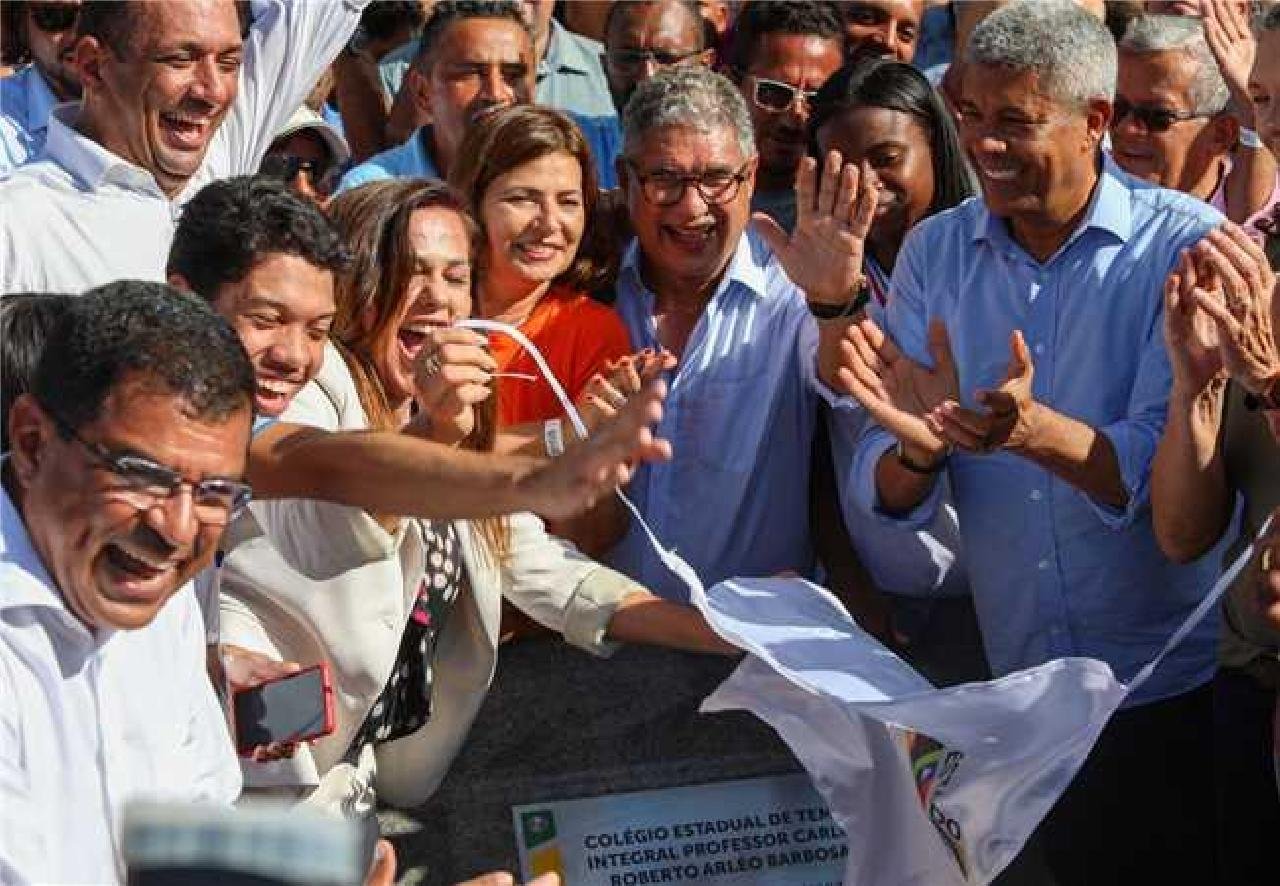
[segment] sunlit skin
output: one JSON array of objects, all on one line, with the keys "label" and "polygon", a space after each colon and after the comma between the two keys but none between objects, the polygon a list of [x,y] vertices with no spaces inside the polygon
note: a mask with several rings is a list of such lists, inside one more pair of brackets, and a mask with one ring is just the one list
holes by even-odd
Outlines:
[{"label": "sunlit skin", "polygon": [[480,200],[479,214],[486,241],[483,279],[480,285],[480,297],[484,315],[518,323],[525,317],[507,315],[512,309],[523,316],[547,290],[553,280],[568,269],[576,257],[585,226],[582,167],[574,155],[558,151],[538,158],[499,175],[486,189]]},{"label": "sunlit skin", "polygon": [[[251,360],[256,375],[255,408],[259,415],[275,417],[283,413],[302,387],[317,375],[322,365],[324,348],[335,314],[334,278],[331,271],[315,266],[300,256],[274,253],[257,262],[243,279],[223,286],[213,306],[234,328]],[[170,281],[182,286],[180,278]]]},{"label": "sunlit skin", "polygon": [[[151,622],[171,596],[211,560],[224,527],[198,522],[189,487],[143,511],[113,495],[120,483],[75,441],[61,439],[52,420],[28,394],[16,401],[11,415],[13,492],[36,551],[74,616],[91,631],[140,628]],[[137,454],[174,469],[189,481],[243,477],[252,416],[248,403],[221,422],[194,418],[182,398],[157,390],[140,376],[125,376],[105,399],[100,416],[77,429],[81,437],[115,452]]]},{"label": "sunlit skin", "polygon": [[630,220],[642,251],[642,272],[647,284],[661,296],[668,293],[682,293],[692,301],[707,297],[726,267],[748,222],[755,179],[755,157],[743,151],[732,128],[723,125],[703,131],[683,126],[666,126],[649,131],[627,153],[642,176],[660,171],[688,175],[701,175],[711,172],[735,173],[742,169],[747,178],[732,201],[722,205],[708,204],[695,187],[686,188],[679,202],[666,208],[654,205],[644,196],[639,182],[628,164],[620,164],[620,173],[624,178]]},{"label": "sunlit skin", "polygon": [[[409,407],[414,395],[415,363],[424,346],[426,334],[431,330],[451,326],[455,321],[471,315],[471,244],[467,228],[458,213],[441,207],[417,210],[409,218],[408,235],[417,270],[403,293],[399,312],[379,341],[372,346],[372,360],[391,408],[406,422],[409,417]],[[376,314],[376,307],[371,305],[365,322],[372,323]]]},{"label": "sunlit skin", "polygon": [[[1130,115],[1123,120],[1113,120],[1111,125],[1112,153],[1118,164],[1127,171],[1155,184],[1189,193],[1201,199],[1208,199],[1217,188],[1234,132],[1225,122],[1206,117],[1176,121],[1166,132],[1150,132]],[[1138,53],[1121,51],[1120,56],[1116,95],[1133,105],[1187,113],[1195,110],[1189,94],[1196,71],[1196,62],[1189,54],[1181,51]]]},{"label": "sunlit skin", "polygon": [[[81,92],[80,83],[73,64],[73,52],[76,41],[76,31],[74,23],[67,29],[54,32],[46,32],[35,24],[29,12],[25,17],[26,43],[34,63],[59,101],[68,101],[79,97]],[[63,0],[66,6],[80,6],[79,0]]]},{"label": "sunlit skin", "polygon": [[904,62],[911,62],[916,52],[925,5],[923,0],[852,0],[839,5],[844,16],[848,55],[853,59],[878,56],[890,56]]},{"label": "sunlit skin", "polygon": [[656,2],[629,2],[614,17],[612,30],[606,35],[605,71],[614,105],[621,112],[636,87],[653,76],[661,68],[656,59],[649,58],[639,67],[630,68],[615,61],[619,54],[642,52],[646,51],[708,64],[711,59],[710,51],[698,56],[703,40],[703,21],[677,0],[656,0]]},{"label": "sunlit skin", "polygon": [[807,149],[807,124],[811,110],[807,101],[795,102],[786,111],[774,111],[759,107],[752,99],[756,78],[762,78],[781,82],[807,92],[816,92],[825,80],[841,66],[843,60],[841,42],[812,35],[770,33],[761,36],[756,42],[751,63],[741,84],[751,116],[759,155],[759,187],[768,190],[793,187],[796,170]]},{"label": "sunlit skin", "polygon": [[1280,29],[1260,32],[1258,39],[1258,50],[1249,80],[1249,88],[1256,115],[1258,132],[1274,155],[1280,156]]},{"label": "sunlit skin", "polygon": [[136,22],[131,46],[122,57],[90,36],[76,45],[75,65],[85,90],[77,127],[117,156],[151,172],[165,195],[175,198],[200,167],[213,137],[236,98],[243,54],[239,20],[231,0],[174,0],[162,3],[135,3]]},{"label": "sunlit skin", "polygon": [[925,216],[933,202],[935,186],[932,151],[929,136],[923,124],[911,114],[886,108],[867,106],[844,112],[827,121],[818,131],[817,139],[821,157],[833,150],[840,152],[846,163],[856,164],[867,163],[878,197],[876,212],[868,237],[868,247],[881,268],[892,269],[899,248],[908,231]]},{"label": "sunlit skin", "polygon": [[415,80],[419,103],[430,122],[434,160],[442,173],[446,174],[468,129],[489,114],[511,105],[528,103],[532,100],[536,67],[531,43],[527,32],[521,25],[506,19],[475,18],[457,21],[443,34],[429,74]]},{"label": "sunlit skin", "polygon": [[1099,144],[1110,118],[1110,103],[1095,99],[1085,111],[1069,109],[1039,89],[1037,73],[1031,70],[1018,71],[998,65],[965,65],[960,131],[962,142],[976,172],[985,202],[992,213],[1007,220],[1014,238],[1036,259],[1044,262],[1064,243],[1083,215],[1097,178]]}]

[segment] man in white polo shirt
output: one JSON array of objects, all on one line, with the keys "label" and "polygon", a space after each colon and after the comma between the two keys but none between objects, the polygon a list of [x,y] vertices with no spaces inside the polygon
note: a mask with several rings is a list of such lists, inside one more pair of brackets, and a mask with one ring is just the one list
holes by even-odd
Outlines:
[{"label": "man in white polo shirt", "polygon": [[243,477],[252,416],[254,372],[232,329],[199,301],[158,283],[122,281],[74,299],[47,342],[29,392],[16,399],[10,411],[11,451],[2,464],[3,492],[0,496],[0,883],[115,883],[123,878],[119,847],[120,814],[127,802],[140,798],[229,804],[240,794],[241,776],[225,723],[205,670],[203,625],[189,580],[210,561],[224,527],[249,500]]},{"label": "man in white polo shirt", "polygon": [[163,3],[88,3],[80,13],[74,65],[83,86],[82,104],[59,106],[50,116],[43,157],[0,180],[0,294],[25,290],[77,292],[120,278],[162,279],[173,228],[184,202],[210,180],[256,170],[269,145],[355,29],[363,0],[316,2],[257,1],[250,6],[252,23],[246,30],[233,0],[169,0]]}]

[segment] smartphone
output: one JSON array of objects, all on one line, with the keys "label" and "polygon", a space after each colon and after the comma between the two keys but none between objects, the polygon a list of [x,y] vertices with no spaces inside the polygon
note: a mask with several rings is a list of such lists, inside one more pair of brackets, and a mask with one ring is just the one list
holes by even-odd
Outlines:
[{"label": "smartphone", "polygon": [[294,673],[233,694],[232,713],[237,750],[241,756],[249,756],[256,747],[276,742],[302,742],[330,734],[335,728],[332,685],[327,662]]}]

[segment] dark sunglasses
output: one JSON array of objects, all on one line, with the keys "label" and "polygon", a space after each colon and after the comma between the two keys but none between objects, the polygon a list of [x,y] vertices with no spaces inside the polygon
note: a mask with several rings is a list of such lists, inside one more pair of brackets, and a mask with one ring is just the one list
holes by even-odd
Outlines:
[{"label": "dark sunglasses", "polygon": [[74,27],[78,18],[79,10],[78,4],[43,3],[31,3],[29,7],[32,22],[42,31],[49,33],[57,33],[66,31]]},{"label": "dark sunglasses", "polygon": [[1135,122],[1147,131],[1153,133],[1162,133],[1168,131],[1175,123],[1209,117],[1214,115],[1179,111],[1145,105],[1135,105],[1122,98],[1116,98],[1113,105],[1113,113],[1112,126],[1119,126],[1127,117],[1132,116]]},{"label": "dark sunglasses", "polygon": [[634,72],[641,70],[647,61],[652,60],[658,68],[666,68],[694,60],[701,53],[697,50],[685,53],[670,52],[659,50],[619,50],[606,55],[608,62],[621,71]]},{"label": "dark sunglasses", "polygon": [[306,172],[315,183],[321,181],[328,172],[330,164],[316,161],[292,155],[280,154],[268,154],[262,161],[259,172],[264,175],[282,180],[286,182],[292,182],[299,174]]},{"label": "dark sunglasses", "polygon": [[751,96],[753,102],[762,109],[772,112],[784,112],[793,107],[799,98],[810,105],[817,94],[817,90],[803,90],[784,82],[754,76],[754,86]]}]

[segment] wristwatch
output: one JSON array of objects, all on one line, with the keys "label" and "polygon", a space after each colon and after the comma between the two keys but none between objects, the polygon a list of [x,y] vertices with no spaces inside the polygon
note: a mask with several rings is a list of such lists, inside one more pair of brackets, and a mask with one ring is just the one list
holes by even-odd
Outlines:
[{"label": "wristwatch", "polygon": [[1257,131],[1242,126],[1239,130],[1238,141],[1241,146],[1249,149],[1258,150],[1265,148],[1265,144]]},{"label": "wristwatch", "polygon": [[940,473],[946,466],[949,456],[949,452],[944,451],[943,456],[931,465],[923,465],[912,460],[906,453],[903,443],[899,440],[894,447],[894,455],[900,465],[910,472],[924,476],[930,476]]},{"label": "wristwatch", "polygon": [[818,320],[831,320],[851,317],[866,306],[870,298],[870,287],[864,274],[850,301],[840,304],[834,304],[807,302],[810,313]]}]

